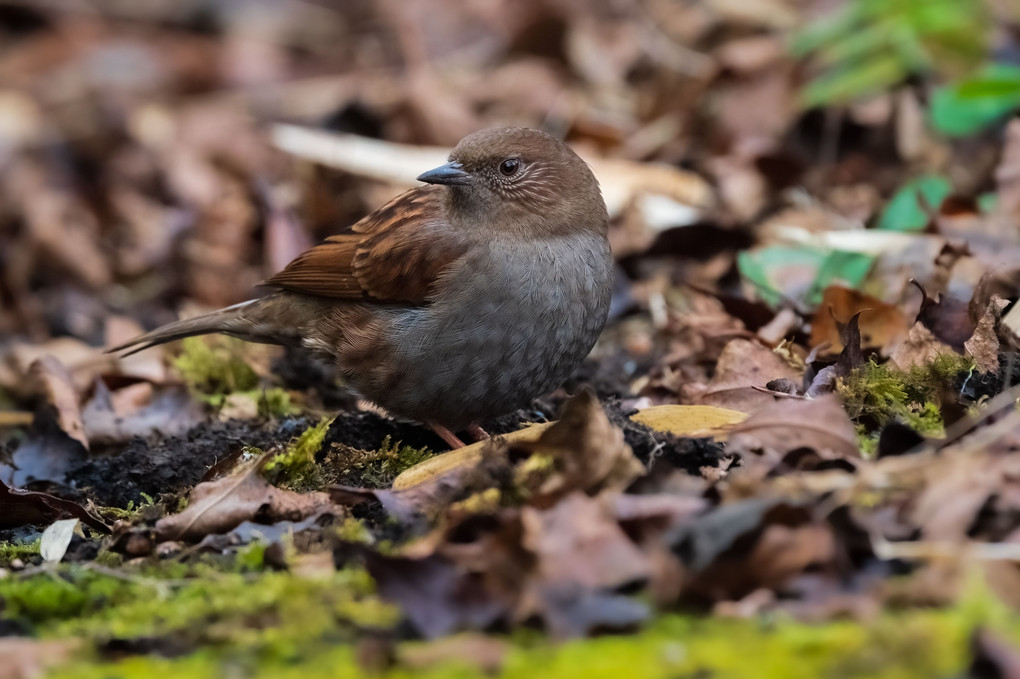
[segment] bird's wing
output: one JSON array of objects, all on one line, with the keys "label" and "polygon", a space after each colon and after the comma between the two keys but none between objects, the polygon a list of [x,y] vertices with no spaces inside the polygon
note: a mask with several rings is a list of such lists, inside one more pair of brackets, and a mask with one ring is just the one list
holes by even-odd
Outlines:
[{"label": "bird's wing", "polygon": [[333,236],[302,254],[261,285],[329,298],[390,303],[425,304],[438,277],[467,251],[467,242],[450,227],[444,216],[438,187],[422,186],[402,194],[355,224],[349,232]]}]

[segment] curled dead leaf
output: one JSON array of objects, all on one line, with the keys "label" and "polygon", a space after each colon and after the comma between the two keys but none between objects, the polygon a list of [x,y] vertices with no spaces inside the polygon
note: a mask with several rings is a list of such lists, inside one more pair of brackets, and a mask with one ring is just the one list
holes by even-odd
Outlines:
[{"label": "curled dead leaf", "polygon": [[189,505],[180,513],[162,519],[154,526],[158,541],[177,540],[198,540],[210,534],[224,533],[249,520],[257,519],[262,523],[272,523],[278,521],[299,521],[319,512],[342,511],[332,503],[328,494],[319,492],[299,493],[274,487],[261,476],[260,471],[273,455],[267,453],[257,460],[243,466],[227,476],[216,481],[200,483],[192,491]]},{"label": "curled dead leaf", "polygon": [[845,412],[839,399],[834,395],[826,395],[816,399],[804,400],[784,399],[758,411],[742,423],[731,428],[729,448],[735,451],[763,450],[780,455],[798,448],[809,448],[824,456],[838,456],[855,458],[860,456],[855,429]]}]

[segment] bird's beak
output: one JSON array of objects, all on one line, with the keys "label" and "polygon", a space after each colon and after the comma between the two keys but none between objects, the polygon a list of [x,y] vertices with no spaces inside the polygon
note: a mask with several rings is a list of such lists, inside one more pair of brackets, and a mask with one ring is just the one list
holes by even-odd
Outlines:
[{"label": "bird's beak", "polygon": [[433,184],[458,185],[469,185],[472,181],[472,177],[470,173],[464,170],[461,164],[457,162],[451,162],[423,173],[417,177],[417,181]]}]

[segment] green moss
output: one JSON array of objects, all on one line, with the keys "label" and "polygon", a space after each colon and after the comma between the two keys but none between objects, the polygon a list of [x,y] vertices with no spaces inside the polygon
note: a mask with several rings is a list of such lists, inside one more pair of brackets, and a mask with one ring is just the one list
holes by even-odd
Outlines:
[{"label": "green moss", "polygon": [[216,335],[186,338],[182,343],[182,351],[173,361],[174,366],[193,393],[203,402],[217,409],[225,407],[228,395],[235,399],[246,399],[254,403],[261,418],[281,417],[298,413],[300,409],[293,403],[290,393],[281,387],[260,387],[258,375],[249,363],[254,352],[259,350],[257,346],[234,338]]},{"label": "green moss", "polygon": [[10,542],[6,541],[0,542],[0,567],[7,567],[16,559],[26,560],[39,554],[40,544],[41,539],[38,538],[30,542]]},{"label": "green moss", "polygon": [[[363,570],[347,570],[307,580],[284,572],[225,573],[202,567],[163,562],[156,570],[126,571],[124,578],[112,578],[70,565],[29,578],[0,580],[0,617],[30,623],[41,638],[84,638],[87,650],[49,676],[82,679],[141,679],[159,675],[188,679],[229,676],[314,679],[366,676],[357,663],[357,640],[368,630],[390,629],[397,621],[397,612],[374,597],[372,581]],[[662,615],[637,634],[598,637],[557,644],[530,628],[503,638],[508,649],[502,670],[495,675],[504,679],[596,679],[629,676],[656,679],[705,676],[739,679],[860,678],[889,679],[959,676],[966,665],[968,635],[979,625],[1012,639],[1020,632],[1020,618],[990,591],[979,568],[974,568],[958,604],[950,608],[887,612],[864,624],[848,621],[807,624],[774,615],[745,620],[677,614]],[[192,651],[180,657],[137,656],[114,662],[90,655],[87,649],[113,639],[138,639]],[[483,678],[486,674],[455,656],[436,667],[414,669],[399,666],[375,675],[392,679]],[[428,642],[402,642],[397,649],[397,658]]]},{"label": "green moss", "polygon": [[243,351],[244,343],[240,340],[223,336],[188,337],[182,341],[182,353],[173,360],[173,365],[189,387],[194,391],[202,394],[219,395],[254,389],[258,383],[258,376],[245,360]]},{"label": "green moss", "polygon": [[317,424],[307,429],[281,453],[274,456],[266,465],[263,472],[266,478],[275,484],[301,491],[320,489],[324,485],[323,474],[315,459],[316,455],[321,449],[333,419],[325,418]]},{"label": "green moss", "polygon": [[378,488],[389,486],[395,477],[405,470],[437,454],[426,447],[416,448],[392,441],[387,435],[378,451],[365,451],[343,446],[336,446],[327,454],[325,465],[330,468],[331,481],[345,484]]},{"label": "green moss", "polygon": [[5,603],[0,617],[28,623],[43,637],[78,637],[98,643],[111,638],[175,638],[188,646],[225,645],[270,657],[291,656],[303,641],[320,637],[349,638],[354,629],[390,627],[398,620],[396,611],[373,596],[373,582],[363,570],[346,570],[318,579],[301,579],[288,573],[268,572],[245,574],[190,569],[192,578],[180,581],[135,574],[118,579],[81,568],[64,567],[56,578],[48,573],[25,579],[11,578],[0,580],[0,598]]},{"label": "green moss", "polygon": [[109,507],[102,507],[98,508],[98,512],[104,519],[112,521],[122,520],[129,522],[134,522],[144,517],[156,504],[154,498],[143,492],[139,492],[142,501],[136,504],[133,500],[129,501],[125,508]]},{"label": "green moss", "polygon": [[857,422],[859,439],[864,452],[873,450],[877,442],[877,432],[890,421],[900,421],[926,436],[939,438],[945,434],[940,407],[943,395],[960,375],[974,371],[972,359],[956,355],[940,355],[926,365],[914,367],[905,372],[896,369],[889,364],[878,364],[873,359],[851,373],[847,378],[837,381],[836,390],[842,398],[849,416]]},{"label": "green moss", "polygon": [[335,534],[337,538],[345,542],[369,545],[374,543],[375,539],[372,533],[362,520],[352,517],[347,517],[335,530]]},{"label": "green moss", "polygon": [[[640,634],[602,637],[556,644],[525,632],[507,640],[509,645],[502,670],[490,676],[470,664],[470,658],[453,658],[438,666],[414,669],[401,667],[371,675],[358,667],[355,650],[350,644],[303,640],[287,652],[245,656],[238,650],[206,648],[183,658],[134,657],[121,662],[71,666],[51,676],[84,679],[146,679],[153,676],[173,676],[188,679],[240,676],[281,679],[375,676],[391,679],[463,679],[495,676],[504,679],[614,679],[621,677],[668,679],[679,677],[725,677],[729,679],[801,679],[832,678],[903,679],[960,675],[967,662],[967,638],[976,623],[989,623],[986,617],[975,618],[966,607],[941,611],[918,611],[885,615],[867,625],[847,621],[808,625],[783,618],[748,620],[707,619],[675,614],[661,617]],[[1020,630],[1016,620],[992,625],[1006,634]],[[405,642],[398,647],[397,655],[424,645],[428,642]]]},{"label": "green moss", "polygon": [[274,387],[261,390],[257,395],[257,402],[260,416],[267,418],[278,418],[300,413],[301,409],[296,405],[292,401],[290,393],[285,389],[278,387]]},{"label": "green moss", "polygon": [[256,572],[262,570],[264,566],[265,551],[269,544],[261,540],[255,540],[243,546],[236,553],[234,564],[238,572]]}]

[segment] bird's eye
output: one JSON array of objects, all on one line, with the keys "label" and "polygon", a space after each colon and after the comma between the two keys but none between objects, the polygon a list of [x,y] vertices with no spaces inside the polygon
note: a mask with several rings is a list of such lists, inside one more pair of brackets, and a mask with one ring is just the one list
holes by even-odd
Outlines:
[{"label": "bird's eye", "polygon": [[507,177],[510,177],[517,173],[520,167],[520,160],[516,158],[509,158],[502,161],[499,166],[499,170],[501,174]]}]

